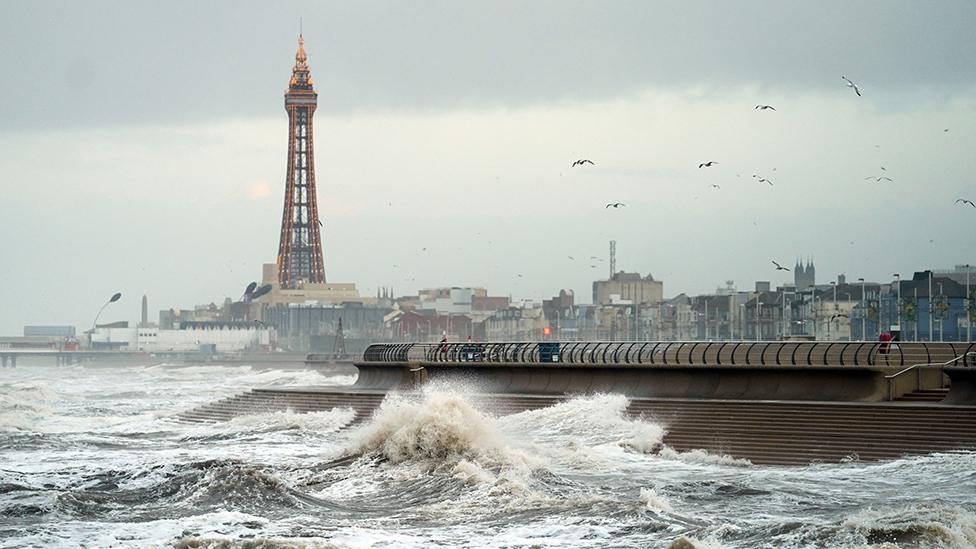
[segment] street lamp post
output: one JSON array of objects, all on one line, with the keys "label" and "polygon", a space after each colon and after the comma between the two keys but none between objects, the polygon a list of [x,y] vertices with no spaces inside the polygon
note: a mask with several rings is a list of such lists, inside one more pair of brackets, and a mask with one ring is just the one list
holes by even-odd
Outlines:
[{"label": "street lamp post", "polygon": [[761,308],[763,304],[757,300],[756,317],[756,342],[760,341],[761,326],[760,321]]},{"label": "street lamp post", "polygon": [[741,302],[739,305],[739,312],[738,316],[740,327],[740,340],[743,341],[746,339],[746,333],[747,319],[745,318],[746,314],[745,312],[746,304]]},{"label": "street lamp post", "polygon": [[[939,341],[941,342],[943,341],[944,327],[944,321],[940,312],[939,325]],[[939,292],[939,301],[940,305],[943,302],[944,298],[943,288],[943,284],[938,282]]]},{"label": "street lamp post", "polygon": [[865,278],[858,278],[858,281],[861,282],[862,290],[861,302],[862,314],[862,336],[861,341],[866,341],[866,325],[867,309],[866,305],[865,282]]},{"label": "street lamp post", "polygon": [[965,266],[967,270],[966,283],[965,316],[967,324],[967,341],[972,342],[972,314],[971,310],[973,306],[970,290],[970,277],[971,265],[967,264]]},{"label": "street lamp post", "polygon": [[900,288],[901,284],[900,275],[899,273],[893,273],[896,280],[896,323],[900,333],[901,329],[901,293]]},{"label": "street lamp post", "polygon": [[115,292],[105,304],[103,304],[97,313],[93,322],[91,333],[89,340],[89,348],[93,348],[93,338],[97,324],[98,319],[103,310],[111,303],[118,301],[122,296],[122,292]]},{"label": "street lamp post", "polygon": [[934,332],[933,321],[933,315],[934,309],[933,304],[932,285],[933,279],[931,270],[930,269],[928,280],[928,325],[929,323],[928,332],[928,341],[933,341]]},{"label": "street lamp post", "polygon": [[783,295],[783,300],[781,316],[782,334],[782,338],[785,340],[788,334],[787,331],[788,329],[786,312],[787,308],[787,296],[794,294],[784,291],[782,295]]}]

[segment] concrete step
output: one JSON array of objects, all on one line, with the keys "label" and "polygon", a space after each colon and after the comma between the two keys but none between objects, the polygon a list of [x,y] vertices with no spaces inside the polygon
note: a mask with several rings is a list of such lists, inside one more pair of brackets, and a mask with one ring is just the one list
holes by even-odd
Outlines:
[{"label": "concrete step", "polygon": [[895,398],[894,401],[905,402],[938,402],[943,400],[949,393],[949,389],[919,389]]}]

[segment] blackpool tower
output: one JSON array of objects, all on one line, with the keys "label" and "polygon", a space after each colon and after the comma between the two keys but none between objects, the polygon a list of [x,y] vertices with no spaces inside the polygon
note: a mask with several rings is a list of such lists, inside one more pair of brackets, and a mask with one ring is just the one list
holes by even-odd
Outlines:
[{"label": "blackpool tower", "polygon": [[300,288],[306,283],[325,283],[325,278],[321,239],[321,223],[317,208],[314,165],[313,132],[313,117],[317,103],[317,96],[308,66],[303,37],[300,35],[294,66],[288,89],[285,94],[285,106],[289,119],[288,158],[284,204],[277,261],[278,279],[281,288],[290,289]]}]

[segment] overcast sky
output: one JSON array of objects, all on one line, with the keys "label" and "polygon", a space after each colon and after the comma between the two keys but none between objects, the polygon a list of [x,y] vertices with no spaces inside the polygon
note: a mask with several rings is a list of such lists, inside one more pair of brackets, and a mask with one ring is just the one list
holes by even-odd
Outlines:
[{"label": "overcast sky", "polygon": [[[791,281],[769,263],[813,257],[820,282],[839,274],[888,282],[893,274],[976,262],[976,208],[953,204],[960,196],[976,200],[976,2],[962,0],[934,2],[359,2],[5,2],[0,9],[0,237],[0,335],[18,335],[25,324],[73,324],[85,330],[100,305],[116,290],[126,294],[100,320],[137,320],[141,295],[148,294],[151,312],[233,298],[276,257],[284,186],[287,121],[283,101],[302,17],[309,62],[319,95],[315,129],[318,199],[324,215],[326,275],[331,282],[355,282],[368,295],[384,284],[402,295],[439,284],[485,286],[493,294],[539,299],[569,287],[588,303],[592,279],[606,276],[608,239],[618,240],[618,267],[663,279],[666,294],[711,292],[727,280],[746,290],[757,280]],[[842,74],[859,83],[861,98],[845,85]],[[577,158],[591,158],[597,166],[569,167]],[[882,174],[894,182],[864,180]]]}]

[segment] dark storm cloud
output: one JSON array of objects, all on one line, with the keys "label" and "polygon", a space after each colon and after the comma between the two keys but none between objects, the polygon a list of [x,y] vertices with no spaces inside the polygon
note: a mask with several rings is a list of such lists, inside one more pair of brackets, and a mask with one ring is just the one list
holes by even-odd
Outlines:
[{"label": "dark storm cloud", "polygon": [[5,85],[0,88],[0,130],[151,123],[278,115],[294,49],[299,16],[303,16],[312,70],[321,94],[320,109],[334,111],[370,109],[434,110],[486,106],[514,106],[624,95],[648,87],[702,86],[713,91],[740,85],[785,89],[842,87],[842,73],[856,79],[868,95],[894,88],[917,88],[936,101],[976,82],[976,41],[972,37],[976,3],[964,0],[937,2],[564,2],[350,2],[322,3],[162,2],[6,2],[0,22],[0,61]]}]

